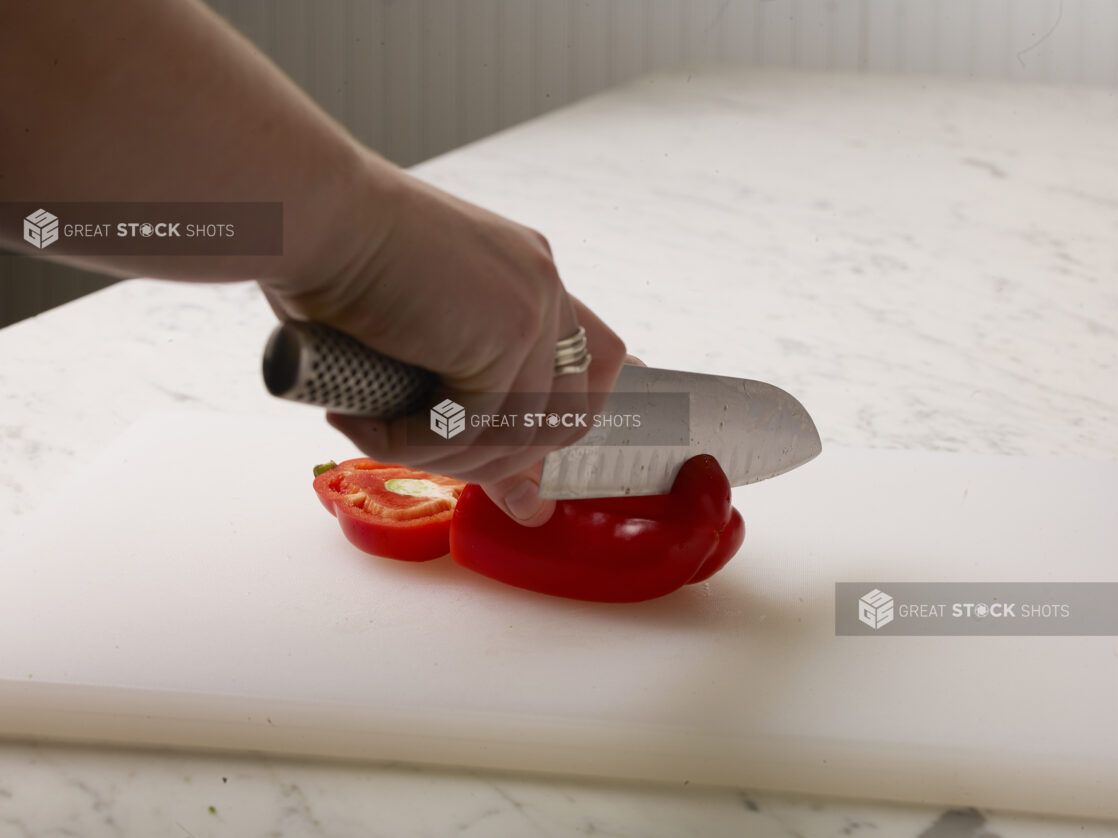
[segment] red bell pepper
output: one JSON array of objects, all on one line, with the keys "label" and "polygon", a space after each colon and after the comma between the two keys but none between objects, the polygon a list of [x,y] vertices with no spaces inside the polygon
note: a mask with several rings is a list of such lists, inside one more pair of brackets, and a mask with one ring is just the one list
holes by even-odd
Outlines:
[{"label": "red bell pepper", "polygon": [[452,478],[415,470],[405,466],[382,464],[366,457],[335,464],[331,462],[315,468],[314,488],[324,507],[336,516],[343,532],[350,542],[363,551],[381,556],[408,561],[426,561],[446,555],[449,551],[449,533],[456,503],[465,483]]},{"label": "red bell pepper", "polygon": [[625,602],[651,599],[710,577],[730,560],[742,544],[745,526],[740,514],[732,506],[729,482],[714,457],[705,454],[688,460],[681,468],[668,495],[559,501],[554,515],[543,527],[522,527],[500,510],[477,485],[467,485],[459,498],[451,529],[450,550],[455,562],[494,579],[529,590],[579,600]]}]

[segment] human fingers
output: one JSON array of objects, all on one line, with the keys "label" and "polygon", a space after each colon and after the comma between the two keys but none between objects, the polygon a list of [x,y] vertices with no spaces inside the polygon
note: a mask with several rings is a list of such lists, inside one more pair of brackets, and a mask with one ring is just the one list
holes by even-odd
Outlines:
[{"label": "human fingers", "polygon": [[494,482],[481,483],[482,488],[494,503],[513,519],[525,526],[536,527],[545,524],[553,516],[557,502],[553,500],[544,500],[539,497],[539,485],[541,470],[540,463],[536,464],[518,473]]}]

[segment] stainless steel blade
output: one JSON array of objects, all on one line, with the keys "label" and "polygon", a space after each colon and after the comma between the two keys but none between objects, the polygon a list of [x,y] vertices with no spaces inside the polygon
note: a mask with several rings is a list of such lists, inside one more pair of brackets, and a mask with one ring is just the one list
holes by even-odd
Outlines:
[{"label": "stainless steel blade", "polygon": [[[574,444],[544,457],[540,488],[540,497],[559,499],[659,494],[669,491],[680,466],[690,457],[705,453],[716,457],[734,487],[749,484],[784,473],[816,457],[822,449],[815,423],[799,401],[778,387],[757,381],[628,365],[623,368],[613,392],[601,414],[612,414],[616,404],[632,404],[623,394],[635,393],[652,394],[651,407],[641,421],[658,422],[654,394],[690,394],[689,445],[602,445],[605,431],[595,428]],[[679,421],[677,411],[667,411],[670,421]]]}]

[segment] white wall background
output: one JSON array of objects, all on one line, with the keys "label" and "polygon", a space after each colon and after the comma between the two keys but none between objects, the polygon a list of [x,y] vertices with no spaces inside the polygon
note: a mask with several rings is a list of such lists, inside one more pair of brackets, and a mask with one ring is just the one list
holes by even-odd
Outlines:
[{"label": "white wall background", "polygon": [[926,73],[1001,79],[1118,85],[1118,0],[209,0],[211,6],[230,20],[363,141],[402,165],[413,163],[653,69],[723,62],[871,72]]}]

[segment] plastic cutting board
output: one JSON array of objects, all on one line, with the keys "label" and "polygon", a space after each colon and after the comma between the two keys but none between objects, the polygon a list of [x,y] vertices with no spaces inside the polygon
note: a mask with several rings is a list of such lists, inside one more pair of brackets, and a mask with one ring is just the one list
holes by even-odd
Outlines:
[{"label": "plastic cutting board", "polygon": [[644,604],[596,606],[509,589],[443,560],[415,565],[364,556],[349,545],[311,492],[311,464],[357,453],[313,412],[293,408],[290,418],[163,412],[142,419],[4,540],[0,562],[0,735],[230,749],[716,784],[1098,816],[1118,816],[1118,637],[836,637],[833,598],[835,581],[1118,581],[1118,464],[825,448],[820,459],[777,479],[734,491],[749,528],[742,553],[711,581]]}]

